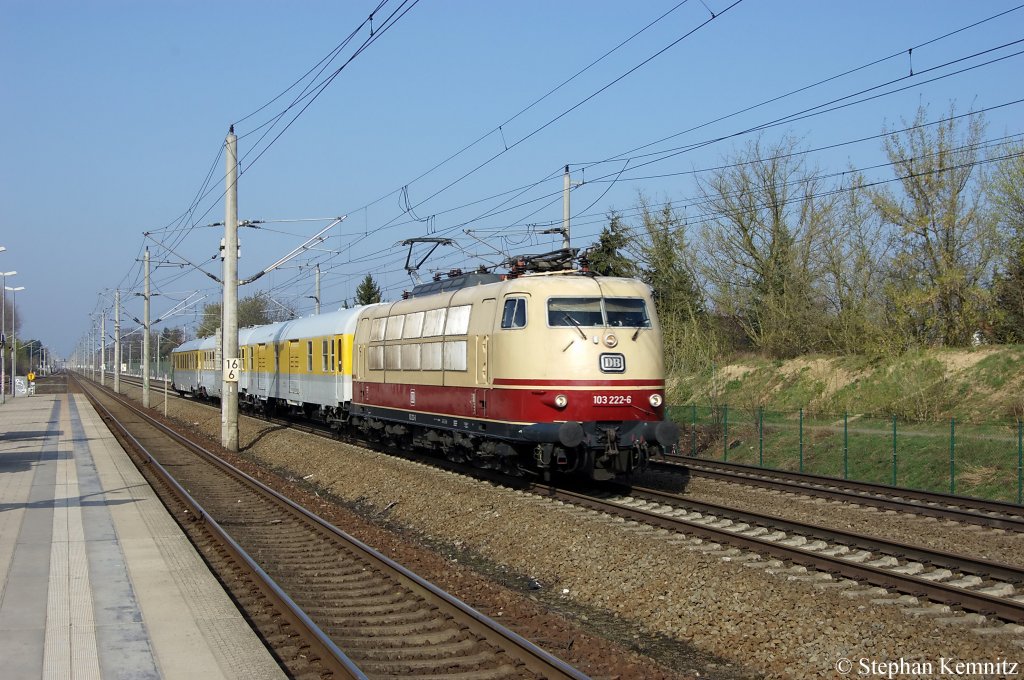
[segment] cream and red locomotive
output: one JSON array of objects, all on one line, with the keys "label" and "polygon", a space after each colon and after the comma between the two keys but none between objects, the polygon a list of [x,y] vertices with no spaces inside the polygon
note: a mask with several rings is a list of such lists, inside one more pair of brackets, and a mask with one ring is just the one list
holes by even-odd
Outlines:
[{"label": "cream and red locomotive", "polygon": [[[664,418],[664,370],[661,335],[648,286],[638,280],[597,276],[576,271],[558,271],[506,277],[493,274],[461,274],[417,286],[407,298],[239,331],[243,373],[238,387],[243,407],[259,411],[298,411],[342,429],[353,428],[367,437],[436,450],[451,458],[503,470],[576,473],[602,480],[643,470],[650,456],[675,446],[679,428]],[[221,358],[213,337],[182,344],[174,353],[174,390],[219,399]]]}]

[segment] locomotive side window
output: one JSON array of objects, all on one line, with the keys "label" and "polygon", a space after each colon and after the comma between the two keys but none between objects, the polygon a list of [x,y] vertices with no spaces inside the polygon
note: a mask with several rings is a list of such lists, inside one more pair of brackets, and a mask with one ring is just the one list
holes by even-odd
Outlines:
[{"label": "locomotive side window", "polygon": [[502,317],[501,328],[506,329],[522,328],[526,326],[526,298],[511,298],[505,300]]},{"label": "locomotive side window", "polygon": [[449,371],[467,371],[467,341],[446,341],[444,344],[444,370]]},{"label": "locomotive side window", "polygon": [[401,339],[403,330],[405,317],[402,315],[397,315],[399,316],[388,317],[385,338],[387,340]]},{"label": "locomotive side window", "polygon": [[548,325],[553,326],[603,326],[603,318],[601,306],[601,298],[579,298],[553,298],[548,300]]},{"label": "locomotive side window", "polygon": [[386,318],[373,318],[371,330],[371,341],[379,341],[384,339],[385,333],[385,326]]},{"label": "locomotive side window", "polygon": [[399,345],[389,345],[384,348],[385,356],[385,368],[388,370],[402,370],[401,357],[401,351],[402,347]]},{"label": "locomotive side window", "polygon": [[605,309],[609,326],[618,326],[636,328],[651,328],[651,322],[647,312],[644,300],[639,298],[605,298]]},{"label": "locomotive side window", "polygon": [[421,345],[421,370],[425,370],[438,371],[442,370],[442,342],[432,342]]},{"label": "locomotive side window", "polygon": [[383,370],[384,366],[384,346],[372,346],[367,349],[368,359],[368,366],[369,370]]},{"label": "locomotive side window", "polygon": [[420,351],[420,345],[415,343],[407,344],[401,346],[401,366],[403,370],[421,370]]},{"label": "locomotive side window", "polygon": [[446,312],[445,308],[425,311],[422,333],[422,337],[432,337],[442,335],[444,331]]},{"label": "locomotive side window", "polygon": [[471,305],[464,305],[449,308],[448,317],[445,327],[445,335],[465,335],[468,331],[471,309]]},{"label": "locomotive side window", "polygon": [[424,320],[424,312],[414,312],[405,315],[404,328],[402,337],[406,339],[421,337]]}]

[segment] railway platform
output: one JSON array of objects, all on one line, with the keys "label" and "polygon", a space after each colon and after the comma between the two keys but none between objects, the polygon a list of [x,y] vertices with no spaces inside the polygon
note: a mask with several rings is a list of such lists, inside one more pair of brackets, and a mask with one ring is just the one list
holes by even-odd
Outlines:
[{"label": "railway platform", "polygon": [[284,674],[83,395],[62,394],[10,399],[0,409],[0,676],[10,679],[64,677],[93,678],[281,678]]}]

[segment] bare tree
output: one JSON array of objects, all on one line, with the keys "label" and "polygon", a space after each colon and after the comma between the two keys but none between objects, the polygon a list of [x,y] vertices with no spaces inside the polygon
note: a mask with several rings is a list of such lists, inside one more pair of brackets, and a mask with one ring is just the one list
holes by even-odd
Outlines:
[{"label": "bare tree", "polygon": [[889,348],[894,339],[886,327],[885,277],[892,257],[893,239],[882,223],[866,189],[864,176],[855,172],[848,176],[847,184],[840,188],[840,201],[836,208],[836,227],[824,241],[823,290],[828,307],[829,321],[826,325],[832,350],[848,354],[870,352]]},{"label": "bare tree", "polygon": [[996,225],[981,205],[984,171],[977,165],[985,122],[976,115],[963,130],[954,118],[955,107],[951,105],[949,118],[935,126],[927,125],[927,107],[920,107],[911,128],[888,136],[884,146],[899,182],[899,193],[884,189],[873,192],[873,201],[883,221],[896,229],[897,246],[888,288],[893,322],[923,344],[959,346],[966,345],[980,326],[988,295],[985,284],[992,272],[993,259],[998,243]]},{"label": "bare tree", "polygon": [[827,339],[824,330],[825,300],[816,285],[824,268],[822,251],[834,228],[835,194],[822,193],[823,183],[817,171],[808,169],[794,139],[787,138],[765,148],[759,139],[727,159],[729,164],[714,172],[709,179],[699,180],[706,220],[703,230],[703,270],[710,285],[710,295],[718,311],[736,320],[756,347],[775,356],[790,356],[822,348]]},{"label": "bare tree", "polygon": [[993,218],[999,226],[1004,245],[998,268],[992,285],[993,305],[990,316],[990,332],[994,339],[1003,342],[1024,342],[1024,145],[1014,144],[1000,148],[996,153],[996,165],[987,189],[989,201],[993,211]]}]

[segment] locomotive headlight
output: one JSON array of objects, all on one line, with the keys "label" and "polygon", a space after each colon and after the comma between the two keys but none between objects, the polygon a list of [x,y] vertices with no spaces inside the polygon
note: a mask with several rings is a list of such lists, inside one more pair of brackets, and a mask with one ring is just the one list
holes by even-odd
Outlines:
[{"label": "locomotive headlight", "polygon": [[617,346],[618,342],[617,337],[613,333],[609,333],[605,336],[604,341],[605,345],[609,348],[613,348]]},{"label": "locomotive headlight", "polygon": [[568,403],[568,399],[566,395],[562,394],[558,394],[554,399],[554,403],[557,408],[562,409],[566,407]]},{"label": "locomotive headlight", "polygon": [[659,407],[663,403],[663,399],[661,395],[656,393],[650,395],[649,402],[652,407]]}]

